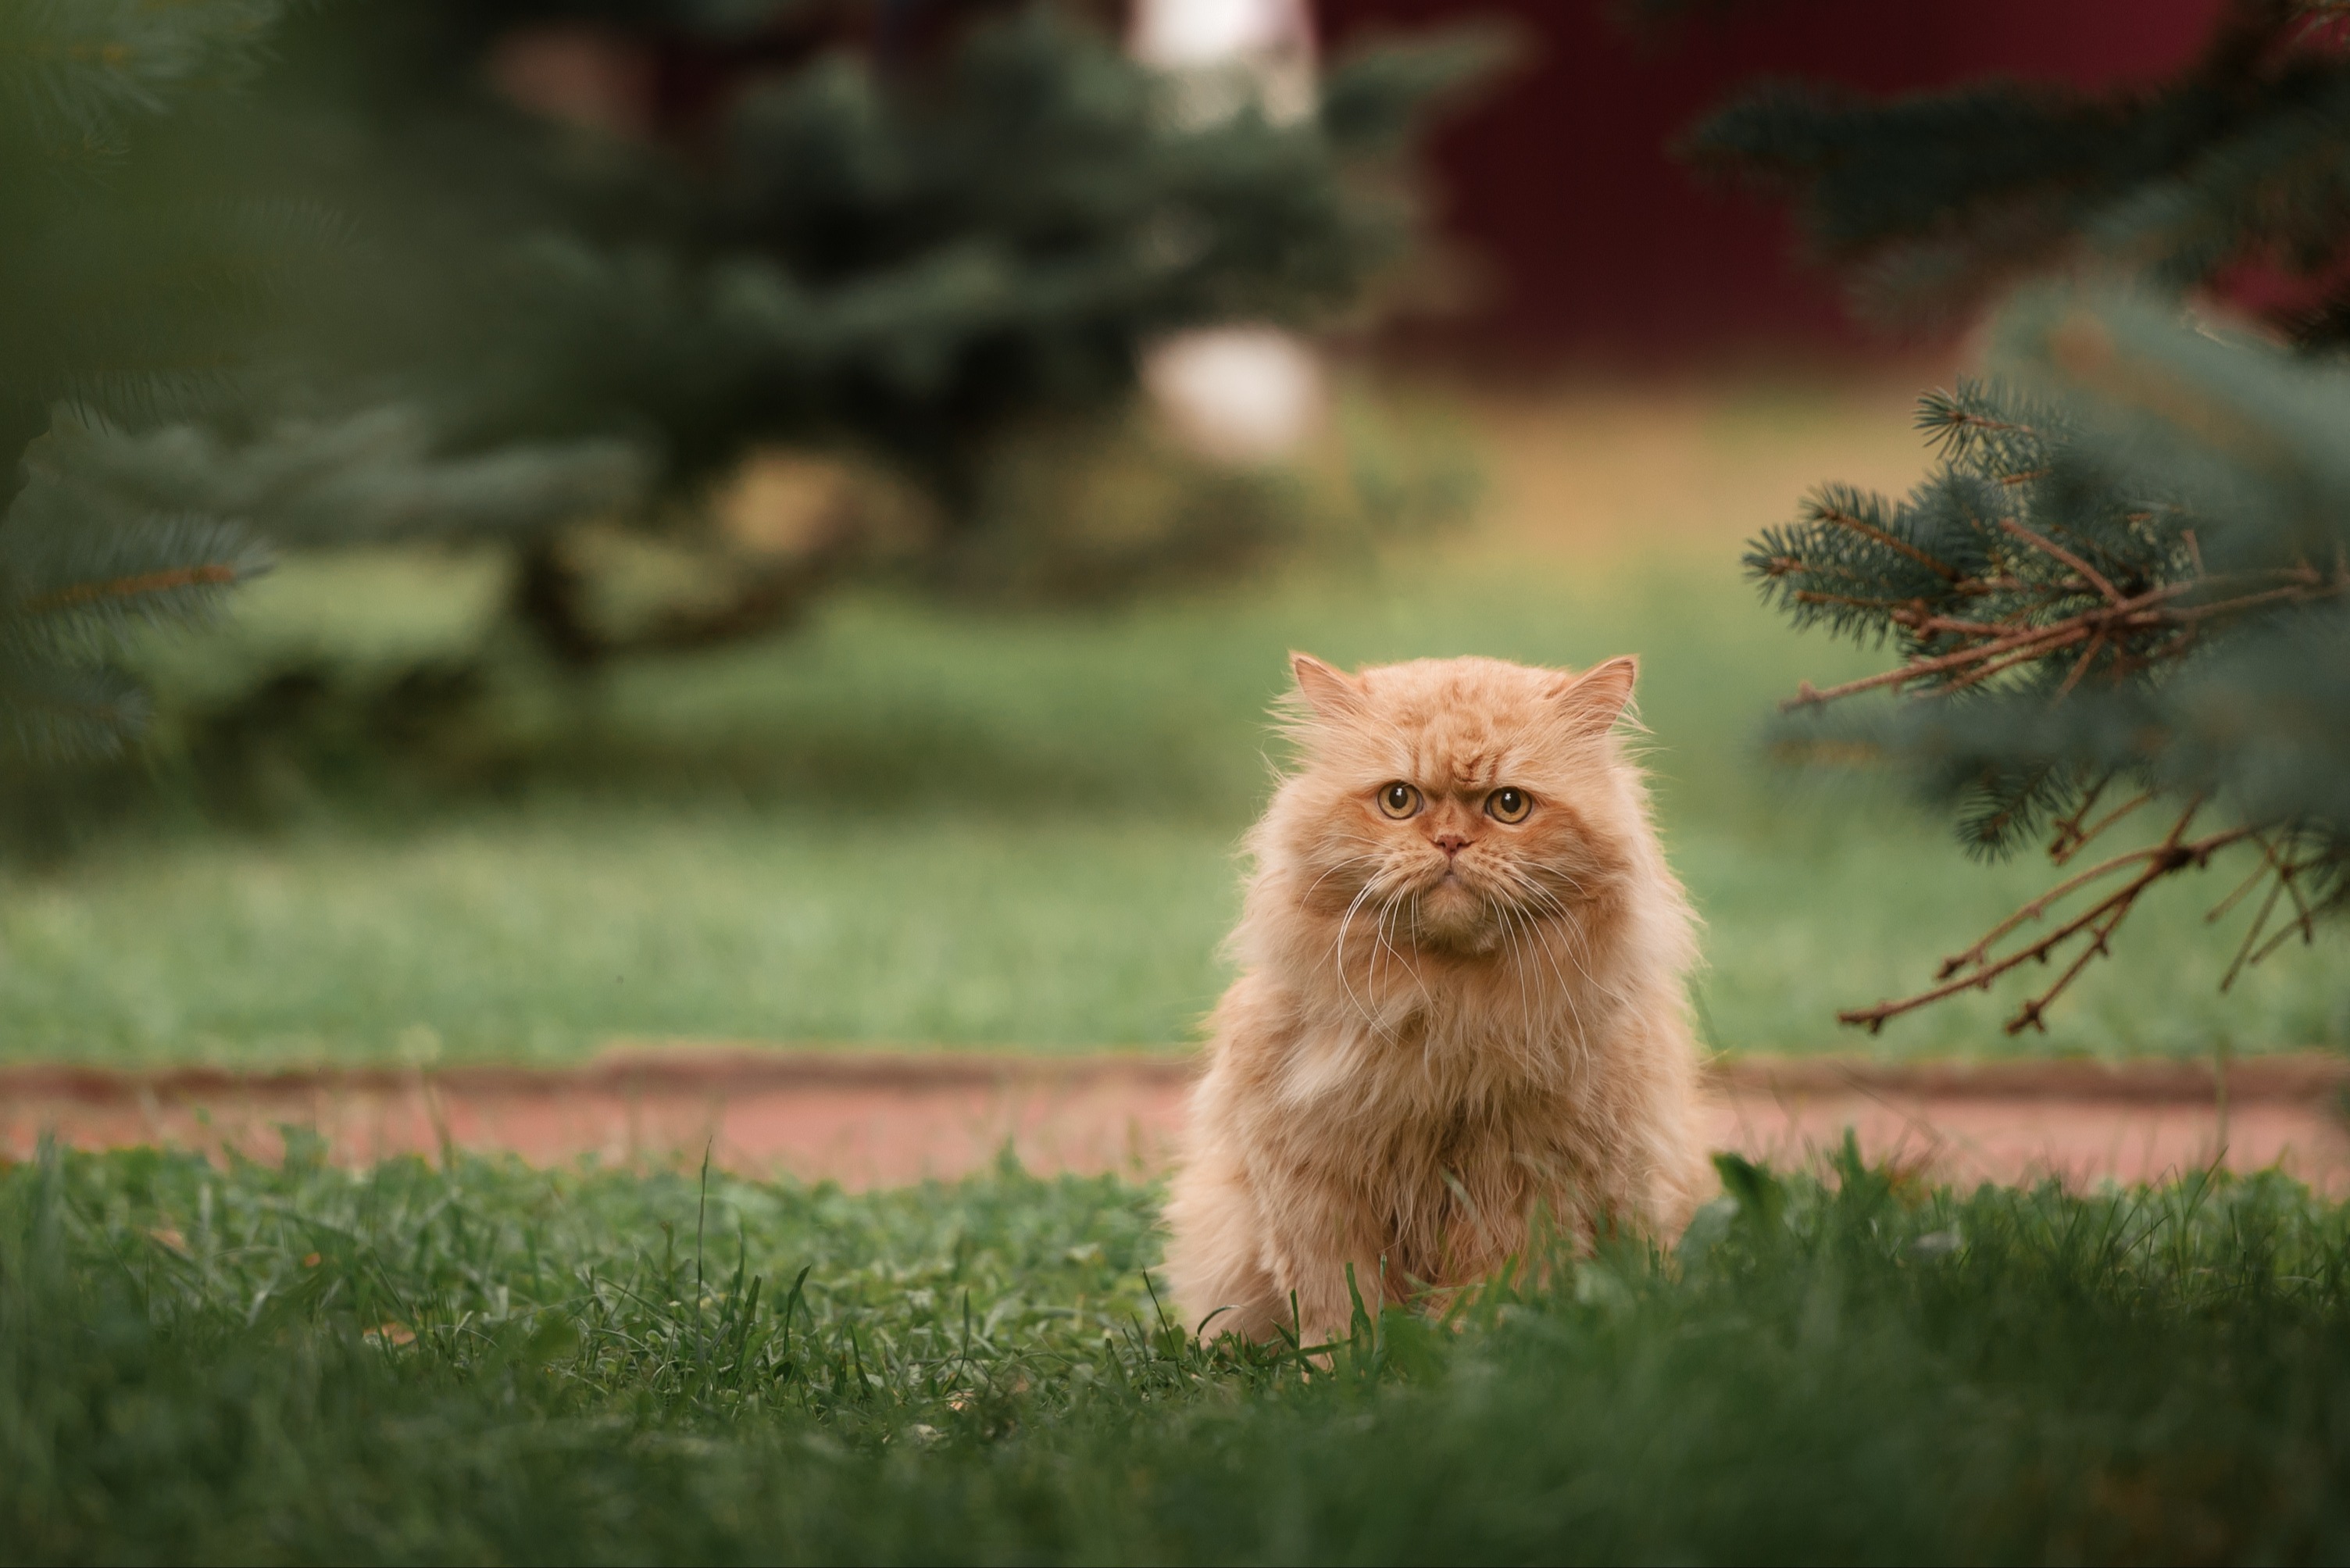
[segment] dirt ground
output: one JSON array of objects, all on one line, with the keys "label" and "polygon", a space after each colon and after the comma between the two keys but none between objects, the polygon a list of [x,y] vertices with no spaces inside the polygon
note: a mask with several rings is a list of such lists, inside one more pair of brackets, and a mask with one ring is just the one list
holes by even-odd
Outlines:
[{"label": "dirt ground", "polygon": [[[126,1075],[57,1066],[0,1070],[0,1153],[26,1158],[46,1135],[87,1148],[152,1143],[277,1158],[289,1127],[315,1130],[336,1159],[352,1164],[446,1147],[511,1152],[538,1165],[588,1158],[624,1165],[713,1162],[747,1175],[782,1172],[864,1188],[955,1177],[989,1167],[1007,1148],[1034,1171],[1153,1173],[1172,1158],[1191,1066],[1180,1060],[1128,1055],[1057,1058],[734,1049],[617,1049],[581,1069],[469,1068],[241,1075],[199,1068]],[[1959,1183],[2058,1178],[2074,1185],[2159,1180],[2215,1163],[2243,1172],[2274,1165],[2330,1192],[2350,1192],[2350,1062],[2317,1054],[2253,1058],[2232,1066],[2223,1088],[2209,1064],[2047,1062],[1901,1067],[1829,1059],[1735,1059],[1716,1069],[1715,1144],[1783,1165],[1817,1159],[1852,1128],[1863,1151]]]}]

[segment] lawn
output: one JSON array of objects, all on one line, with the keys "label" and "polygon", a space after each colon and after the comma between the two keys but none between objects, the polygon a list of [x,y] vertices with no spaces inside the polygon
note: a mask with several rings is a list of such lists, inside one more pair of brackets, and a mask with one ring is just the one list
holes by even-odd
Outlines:
[{"label": "lawn", "polygon": [[[165,753],[151,807],[64,861],[0,873],[0,1058],[113,1061],[573,1060],[620,1037],[1035,1047],[1183,1047],[1227,976],[1216,949],[1236,905],[1235,840],[1264,796],[1270,743],[1262,722],[1293,646],[1347,662],[1471,651],[1572,664],[1636,650],[1668,847],[1709,923],[1700,1017],[1721,1049],[1939,1055],[2043,1050],[2116,1055],[2303,1047],[2350,1042],[2341,940],[2281,953],[2220,996],[2230,942],[2201,916],[2232,879],[2222,867],[2151,899],[2051,1025],[2019,1046],[1999,1032],[2008,999],[1972,999],[1898,1022],[1875,1041],[1836,1028],[1834,1010],[1921,984],[1938,961],[2047,882],[2044,864],[1977,867],[1880,781],[1804,780],[1770,765],[1755,740],[1775,698],[1871,666],[1866,653],[1787,633],[1738,578],[1738,542],[1820,476],[1903,484],[1919,466],[1898,395],[1791,385],[1700,393],[1599,389],[1472,410],[1495,481],[1480,519],[1455,534],[1214,591],[1084,610],[959,607],[876,592],[834,599],[797,632],[760,648],[630,670],[595,692],[517,690],[491,732],[421,759],[353,758],[265,776],[261,805],[227,819],[186,804]],[[394,658],[457,638],[497,587],[480,563],[423,556],[290,562],[181,680],[196,683],[265,649],[329,645],[349,658]]]},{"label": "lawn", "polygon": [[1161,1323],[1150,1291],[1152,1192],[1110,1179],[1044,1181],[1017,1173],[866,1196],[723,1178],[403,1162],[354,1173],[320,1165],[299,1147],[281,1169],[143,1152],[51,1158],[0,1170],[0,1558],[25,1562],[234,1561],[2337,1561],[2350,1547],[2350,1216],[2274,1177],[2128,1193],[1930,1189],[1847,1161],[1830,1186],[1739,1168],[1670,1262],[1620,1244],[1463,1305],[1445,1327],[1406,1314],[1364,1322],[1312,1372],[1291,1349],[1198,1351]]}]

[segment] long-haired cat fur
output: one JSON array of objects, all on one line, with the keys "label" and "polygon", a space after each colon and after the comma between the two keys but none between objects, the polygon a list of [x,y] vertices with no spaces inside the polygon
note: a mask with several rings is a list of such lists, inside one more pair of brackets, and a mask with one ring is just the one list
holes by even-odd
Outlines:
[{"label": "long-haired cat fur", "polygon": [[1254,867],[1232,948],[1242,972],[1215,1010],[1207,1069],[1192,1097],[1184,1156],[1167,1205],[1169,1280],[1190,1327],[1263,1337],[1293,1324],[1310,1339],[1343,1332],[1353,1314],[1347,1272],[1367,1306],[1469,1284],[1523,1250],[1537,1212],[1575,1236],[1615,1225],[1669,1243],[1708,1189],[1699,1061],[1685,1015],[1683,976],[1695,959],[1692,915],[1650,824],[1643,778],[1617,733],[1637,676],[1633,659],[1613,659],[1578,675],[1476,658],[1414,661],[1347,674],[1300,653],[1289,726],[1302,756],[1247,841]]}]

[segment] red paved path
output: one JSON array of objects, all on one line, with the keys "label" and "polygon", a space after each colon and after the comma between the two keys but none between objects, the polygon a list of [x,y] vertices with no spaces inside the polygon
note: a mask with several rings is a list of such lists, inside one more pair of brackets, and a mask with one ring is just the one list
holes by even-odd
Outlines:
[{"label": "red paved path", "polygon": [[[125,1075],[62,1067],[0,1068],[0,1152],[23,1158],[47,1131],[84,1148],[153,1142],[276,1158],[283,1123],[315,1127],[339,1159],[354,1163],[442,1147],[510,1150],[540,1164],[591,1156],[614,1162],[697,1160],[706,1146],[721,1166],[747,1172],[783,1171],[865,1187],[964,1174],[990,1164],[1008,1141],[1031,1169],[1146,1172],[1164,1165],[1179,1127],[1189,1063],[1145,1055],[1066,1058],[759,1050],[618,1050],[580,1069],[453,1068],[430,1074],[388,1070],[241,1076],[206,1068]],[[2333,1192],[2350,1191],[2349,1062],[2314,1054],[2253,1058],[2230,1071],[2224,1127],[2212,1067],[2198,1064],[2015,1063],[1896,1067],[1830,1059],[1737,1059],[1717,1073],[1716,1144],[1785,1164],[1815,1157],[1853,1127],[1868,1157],[1895,1158],[1953,1181],[2021,1180],[2053,1172],[2075,1184],[2158,1179],[2223,1159],[2239,1171],[2277,1165]]]}]

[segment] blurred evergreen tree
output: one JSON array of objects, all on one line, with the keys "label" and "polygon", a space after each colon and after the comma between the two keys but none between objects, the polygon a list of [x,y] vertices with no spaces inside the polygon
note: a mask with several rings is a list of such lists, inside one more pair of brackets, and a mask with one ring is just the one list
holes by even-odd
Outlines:
[{"label": "blurred evergreen tree", "polygon": [[[1840,1016],[1867,1026],[2039,961],[2056,974],[2017,1008],[2009,1031],[2041,1025],[2045,1008],[2098,955],[2149,887],[2226,855],[2241,874],[2211,917],[2250,908],[2227,980],[2350,900],[2350,8],[2334,0],[2234,0],[2201,57],[2168,82],[2100,94],[1996,81],[1877,103],[1821,88],[1773,85],[1725,109],[1690,138],[1694,158],[1792,198],[1817,254],[1848,271],[1864,310],[1901,320],[1941,320],[1995,303],[1991,378],[1926,397],[1918,419],[1941,461],[1912,493],[1897,500],[1828,484],[1752,545],[1746,564],[1767,598],[1795,620],[1899,651],[1885,673],[1790,701],[1789,745],[1893,760],[1955,806],[1969,847],[2003,856],[2040,836],[2066,877],[1944,965],[1934,986]],[[2141,842],[2090,850],[2122,822],[2153,826]],[[1855,707],[1863,691],[1907,700]]]},{"label": "blurred evergreen tree", "polygon": [[[442,533],[469,538],[495,528],[517,545],[512,608],[548,654],[581,669],[629,651],[703,646],[777,625],[870,544],[853,514],[835,518],[789,552],[745,553],[708,539],[707,512],[680,505],[763,445],[827,449],[880,462],[927,493],[937,521],[916,548],[934,567],[972,555],[987,461],[1006,432],[1051,416],[1094,417],[1129,396],[1144,346],[1181,327],[1234,320],[1316,326],[1352,309],[1409,240],[1414,217],[1401,163],[1416,118],[1492,57],[1483,37],[1379,49],[1331,70],[1313,113],[1292,119],[1242,94],[1223,116],[1187,114],[1176,85],[1127,58],[1112,29],[1118,6],[859,0],[347,0],[290,18],[278,41],[284,60],[220,149],[223,159],[273,168],[286,196],[335,203],[367,240],[329,341],[313,342],[302,407],[328,429],[382,407],[422,411],[427,457],[468,463],[519,446],[606,476],[601,506],[546,507],[526,527],[495,508],[443,512]],[[629,628],[598,618],[578,546],[578,524],[703,533],[723,588]]]},{"label": "blurred evergreen tree", "polygon": [[68,412],[79,430],[145,427],[216,400],[233,380],[251,335],[334,243],[334,225],[297,204],[246,201],[179,156],[185,130],[250,79],[277,0],[9,0],[0,5],[0,176],[11,204],[10,237],[0,256],[8,321],[0,341],[0,721],[19,748],[47,756],[117,750],[144,717],[140,691],[114,664],[126,633],[141,625],[198,622],[213,613],[225,590],[264,565],[256,542],[232,519],[190,507],[182,498],[126,498],[87,483],[54,461],[52,418]]}]

